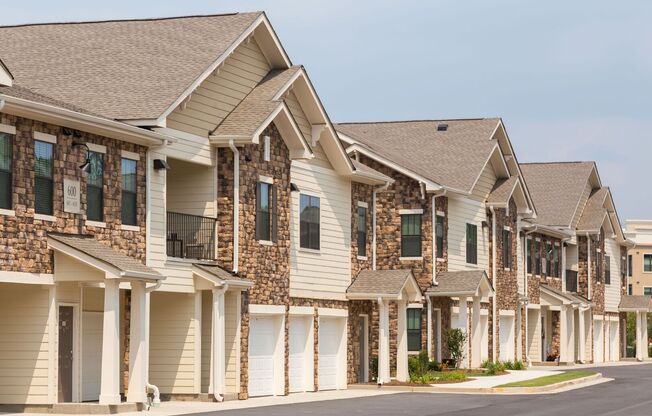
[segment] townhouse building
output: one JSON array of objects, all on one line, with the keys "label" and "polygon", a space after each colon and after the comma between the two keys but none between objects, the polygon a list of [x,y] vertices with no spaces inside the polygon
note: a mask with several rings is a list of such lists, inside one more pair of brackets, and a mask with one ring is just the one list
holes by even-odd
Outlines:
[{"label": "townhouse building", "polygon": [[652,296],[652,222],[648,220],[626,220],[624,229],[624,233],[627,238],[633,241],[635,245],[629,249],[627,261],[628,263],[627,295],[643,295]]}]

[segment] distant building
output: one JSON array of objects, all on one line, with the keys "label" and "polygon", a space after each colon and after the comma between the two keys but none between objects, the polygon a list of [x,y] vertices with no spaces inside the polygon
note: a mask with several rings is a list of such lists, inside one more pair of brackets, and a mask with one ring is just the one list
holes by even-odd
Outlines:
[{"label": "distant building", "polygon": [[627,286],[628,294],[633,295],[652,295],[652,220],[627,220],[624,231],[627,238],[634,241],[636,245],[628,250],[628,277]]}]

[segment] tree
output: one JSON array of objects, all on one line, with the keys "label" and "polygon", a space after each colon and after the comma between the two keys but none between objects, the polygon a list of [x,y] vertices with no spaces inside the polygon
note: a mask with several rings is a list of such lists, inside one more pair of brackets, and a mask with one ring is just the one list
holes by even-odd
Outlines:
[{"label": "tree", "polygon": [[468,337],[469,336],[465,332],[458,328],[449,329],[446,333],[446,343],[451,356],[455,363],[455,368],[458,369],[462,362],[466,357],[465,351],[465,347]]}]

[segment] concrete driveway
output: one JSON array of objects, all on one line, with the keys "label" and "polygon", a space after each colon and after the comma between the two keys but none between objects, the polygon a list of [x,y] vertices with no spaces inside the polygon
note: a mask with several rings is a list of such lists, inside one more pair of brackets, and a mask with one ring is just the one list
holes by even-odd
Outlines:
[{"label": "concrete driveway", "polygon": [[445,415],[463,416],[468,415],[495,416],[527,415],[618,416],[648,416],[652,414],[652,364],[597,367],[595,369],[614,381],[554,395],[505,396],[497,395],[464,395],[416,393],[403,393],[311,402],[204,413],[202,415],[237,416],[255,415],[274,416],[292,416],[296,415],[331,416],[366,415],[381,416],[408,415],[412,416]]}]

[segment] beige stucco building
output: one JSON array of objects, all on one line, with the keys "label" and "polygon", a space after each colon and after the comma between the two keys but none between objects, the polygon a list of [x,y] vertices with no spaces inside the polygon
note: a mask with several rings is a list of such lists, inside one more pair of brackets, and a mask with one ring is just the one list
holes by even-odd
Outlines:
[{"label": "beige stucco building", "polygon": [[624,228],[625,236],[635,242],[635,246],[628,250],[628,282],[627,290],[630,295],[652,295],[652,220],[627,220]]}]

